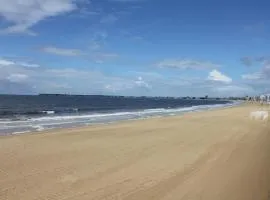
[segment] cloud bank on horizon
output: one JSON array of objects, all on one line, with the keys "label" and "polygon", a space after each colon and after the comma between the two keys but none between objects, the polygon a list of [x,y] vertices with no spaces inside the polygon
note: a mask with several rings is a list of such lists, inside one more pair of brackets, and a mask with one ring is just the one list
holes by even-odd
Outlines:
[{"label": "cloud bank on horizon", "polygon": [[[174,0],[168,2],[160,0],[44,0],[0,0],[0,40],[1,44],[0,53],[0,93],[11,94],[62,93],[77,94],[95,94],[149,96],[236,96],[251,95],[270,92],[270,79],[269,32],[268,18],[270,14],[266,8],[267,1],[263,1],[259,4],[242,2],[221,4],[212,3],[207,6],[201,3],[181,2]],[[261,10],[254,10],[254,4]]]}]

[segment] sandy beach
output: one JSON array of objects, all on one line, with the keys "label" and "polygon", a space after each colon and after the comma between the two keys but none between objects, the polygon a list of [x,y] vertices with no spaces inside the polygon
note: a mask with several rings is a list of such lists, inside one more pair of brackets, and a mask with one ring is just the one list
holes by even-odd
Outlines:
[{"label": "sandy beach", "polygon": [[212,200],[266,200],[270,198],[270,127],[268,122],[254,121],[249,118],[249,112],[261,109],[253,105],[249,105],[204,112],[188,113],[181,116],[158,118],[144,120],[123,122],[115,124],[94,126],[74,129],[53,130],[45,133],[29,134],[7,137],[0,137],[0,199],[17,200],[79,200],[102,199],[145,200],[151,199],[156,200],[195,200],[199,199]]}]

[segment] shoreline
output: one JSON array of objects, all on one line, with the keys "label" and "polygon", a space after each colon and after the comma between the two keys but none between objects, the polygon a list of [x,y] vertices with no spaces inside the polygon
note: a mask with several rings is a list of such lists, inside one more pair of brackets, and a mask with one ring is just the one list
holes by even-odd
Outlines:
[{"label": "shoreline", "polygon": [[[82,129],[92,127],[107,126],[117,124],[133,122],[146,120],[150,120],[160,118],[171,118],[178,117],[192,113],[200,113],[212,111],[217,110],[227,109],[242,106],[247,104],[243,102],[236,101],[231,103],[225,104],[215,104],[219,107],[214,107],[212,108],[210,107],[206,109],[202,109],[194,110],[178,113],[171,115],[156,115],[145,117],[141,117],[129,119],[125,119],[108,122],[93,123],[77,125],[78,126],[64,127],[54,128],[50,128],[42,130],[30,131],[21,131],[12,133],[8,133],[0,134],[0,139],[3,137],[12,137],[24,135],[45,134],[52,132],[56,132],[58,131]],[[186,108],[190,108],[192,107],[188,107]]]}]

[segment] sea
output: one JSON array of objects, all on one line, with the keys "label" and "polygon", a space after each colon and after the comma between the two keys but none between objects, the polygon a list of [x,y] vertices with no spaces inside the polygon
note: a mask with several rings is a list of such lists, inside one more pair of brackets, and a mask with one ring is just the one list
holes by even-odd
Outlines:
[{"label": "sea", "polygon": [[178,115],[188,112],[193,112],[231,106],[235,105],[237,103],[231,101],[211,99],[189,99],[165,97],[136,97],[114,96],[92,95],[69,95],[47,94],[41,94],[39,95],[0,95],[0,136],[6,135],[21,134],[29,132],[36,132],[58,128],[67,128],[98,124],[112,123],[125,120],[134,120],[155,117]]}]

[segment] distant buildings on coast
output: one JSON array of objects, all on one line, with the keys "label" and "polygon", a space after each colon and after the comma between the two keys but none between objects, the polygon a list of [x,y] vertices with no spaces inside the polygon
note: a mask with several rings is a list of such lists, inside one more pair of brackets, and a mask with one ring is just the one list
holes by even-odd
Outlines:
[{"label": "distant buildings on coast", "polygon": [[168,97],[160,96],[155,97],[143,96],[122,96],[104,95],[80,95],[62,94],[39,94],[39,96],[90,96],[88,97],[92,96],[96,97],[97,96],[103,97],[102,96],[106,97],[117,98],[148,98],[165,99],[177,99],[194,100],[247,100],[247,96],[241,97],[210,97],[207,95],[200,97],[193,97],[189,96],[179,97],[174,97],[166,96]]},{"label": "distant buildings on coast", "polygon": [[270,94],[260,94],[262,95],[252,96],[246,96],[246,101],[251,102],[260,102],[262,104],[266,104],[264,103],[270,104]]}]

